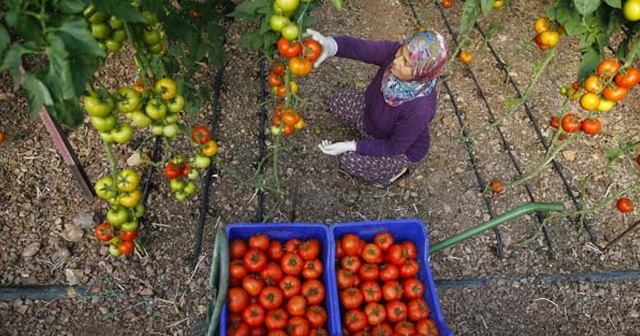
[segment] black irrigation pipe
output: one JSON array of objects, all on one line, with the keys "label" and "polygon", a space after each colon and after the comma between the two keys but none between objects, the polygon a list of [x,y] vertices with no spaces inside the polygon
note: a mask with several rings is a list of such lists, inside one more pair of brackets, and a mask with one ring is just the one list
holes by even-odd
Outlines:
[{"label": "black irrigation pipe", "polygon": [[[262,162],[266,152],[266,137],[265,132],[267,109],[264,103],[267,98],[266,83],[265,79],[267,76],[267,72],[265,66],[265,61],[262,57],[259,62],[260,98],[259,125],[259,155],[258,162]],[[256,222],[264,222],[264,191],[261,187],[257,192],[258,201]],[[264,164],[260,164],[258,174],[259,178],[264,182]]]},{"label": "black irrigation pipe", "polygon": [[[192,259],[192,267],[195,268],[198,263],[201,251],[204,226],[207,216],[207,211],[209,204],[210,192],[214,174],[217,170],[217,165],[211,164],[207,169],[205,175],[205,180],[202,200],[199,211],[199,221],[196,234],[193,254]],[[217,115],[219,108],[219,102],[222,83],[222,78],[224,71],[224,66],[218,69],[214,78],[213,89],[214,92],[212,106],[212,114],[210,128],[211,135],[215,138],[215,133],[217,126]]]},{"label": "black irrigation pipe", "polygon": [[540,281],[545,283],[564,282],[577,282],[581,281],[594,282],[609,282],[636,281],[640,280],[640,269],[629,269],[631,270],[614,271],[577,273],[562,275],[541,275],[533,277],[489,278],[473,278],[454,280],[434,280],[437,289],[441,290],[465,288],[479,288],[500,283],[530,283]]},{"label": "black irrigation pipe", "polygon": [[[488,198],[484,193],[485,185],[480,173],[477,163],[477,160],[474,154],[473,144],[468,140],[464,140],[469,156],[470,163],[473,169],[482,194],[485,205],[491,217],[495,217],[495,213]],[[452,106],[457,118],[458,122],[460,125],[464,137],[468,139],[468,134],[462,117],[457,105],[453,94],[449,86],[445,80],[442,83],[450,98]],[[504,258],[504,253],[503,242],[501,238],[501,234],[500,229],[496,227],[493,230],[496,236],[497,254],[498,258]],[[422,24],[416,11],[411,1],[409,4],[417,24],[421,26]],[[451,29],[447,21],[445,19],[445,22],[451,31]]]},{"label": "black irrigation pipe", "polygon": [[[434,280],[435,284],[438,290],[480,288],[501,283],[532,283],[538,281],[545,283],[568,282],[607,282],[640,281],[640,269],[629,269],[631,270],[596,272],[590,272],[561,275],[540,275],[532,277],[470,278],[454,280]],[[10,301],[20,299],[25,299],[49,301],[59,298],[83,297],[91,294],[91,287],[86,286],[54,285],[16,285],[12,286],[4,286],[0,287],[0,301]]]},{"label": "black irrigation pipe", "polygon": [[[498,131],[502,144],[503,150],[505,150],[509,157],[519,177],[524,175],[518,163],[501,128],[497,125],[496,130]],[[494,113],[489,103],[485,93],[477,78],[472,68],[468,64],[466,69],[470,72],[471,77],[477,88],[491,118],[491,122],[495,122],[496,118]],[[553,244],[546,226],[543,226],[542,229],[548,249],[548,252],[552,257],[555,253]],[[443,9],[439,6],[438,7],[439,11],[456,45],[460,44],[455,36],[452,28],[444,13]],[[536,200],[528,183],[524,184],[530,202],[534,203]],[[541,213],[536,213],[536,217],[540,225],[542,225],[544,219]],[[481,184],[482,191],[486,187]],[[461,127],[465,127],[462,123]]]},{"label": "black irrigation pipe", "polygon": [[[575,196],[568,181],[564,175],[562,168],[558,162],[555,159],[551,161],[555,169],[562,181],[566,192],[571,199],[574,206],[578,211],[582,210],[582,206]],[[499,56],[489,41],[486,42],[489,49],[498,63],[498,67],[503,71],[508,78],[509,82],[517,92],[518,95],[522,100],[523,96],[519,87],[513,78],[508,72],[506,65]],[[539,141],[545,150],[550,149],[545,139],[540,127],[535,118],[531,109],[525,101],[523,106],[536,132]],[[586,217],[583,222],[583,225],[592,243],[595,243],[596,239],[590,228],[590,225]],[[475,27],[486,41],[486,35],[479,25],[476,22]]]}]

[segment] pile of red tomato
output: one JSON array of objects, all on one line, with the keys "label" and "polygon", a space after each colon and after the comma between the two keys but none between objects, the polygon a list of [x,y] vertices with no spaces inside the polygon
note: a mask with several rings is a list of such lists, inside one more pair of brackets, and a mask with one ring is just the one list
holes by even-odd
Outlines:
[{"label": "pile of red tomato", "polygon": [[230,264],[229,271],[230,287],[227,294],[228,306],[230,313],[227,323],[227,335],[256,335],[285,336],[328,335],[328,313],[324,305],[326,294],[326,288],[320,277],[324,274],[324,265],[321,259],[322,245],[318,239],[311,238],[304,240],[296,238],[281,242],[263,234],[255,234],[247,240],[234,239],[229,243]]},{"label": "pile of red tomato", "polygon": [[429,317],[431,310],[424,299],[425,285],[418,277],[420,266],[417,260],[418,252],[415,244],[410,241],[396,242],[391,233],[384,231],[376,234],[370,242],[365,241],[355,234],[350,233],[346,234],[336,241],[336,277],[342,322],[343,335],[399,335],[438,335],[438,330],[434,321]]}]

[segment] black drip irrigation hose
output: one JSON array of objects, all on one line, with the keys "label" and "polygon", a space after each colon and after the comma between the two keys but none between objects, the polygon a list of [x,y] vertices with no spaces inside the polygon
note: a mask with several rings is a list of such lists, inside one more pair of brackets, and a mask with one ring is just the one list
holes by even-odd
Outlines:
[{"label": "black drip irrigation hose", "polygon": [[[207,169],[205,174],[206,176],[204,185],[203,196],[199,211],[199,221],[196,234],[192,263],[192,268],[195,268],[198,263],[201,251],[204,226],[207,216],[207,211],[209,204],[210,192],[214,174],[217,170],[217,165],[211,164]],[[224,67],[217,70],[213,85],[214,95],[212,105],[212,113],[210,129],[211,134],[215,139],[215,131],[217,127],[217,115],[219,108],[219,101],[222,83],[222,76],[224,71]]]},{"label": "black drip irrigation hose", "polygon": [[[474,154],[473,145],[469,140],[464,140],[469,155],[469,159],[478,183],[481,192],[483,196],[483,200],[491,218],[495,218],[495,213],[488,198],[484,193],[484,184],[477,164],[477,160]],[[461,127],[464,138],[468,137],[468,134],[464,126],[464,122],[458,108],[453,94],[449,86],[445,80],[442,83],[449,96],[458,121]],[[493,230],[496,236],[496,242],[497,254],[499,258],[504,258],[504,252],[503,243],[501,237],[501,232],[499,228],[494,228]]]},{"label": "black drip irrigation hose", "polygon": [[[582,210],[582,206],[575,196],[568,181],[564,175],[562,168],[558,162],[554,159],[550,162],[552,162],[554,168],[561,179],[566,192],[571,199],[574,206],[578,211]],[[505,72],[509,82],[516,91],[519,97],[524,98],[519,87],[513,78],[508,72],[506,65],[499,56],[489,41],[486,42],[489,49],[498,63],[498,67]],[[550,149],[545,139],[540,127],[535,118],[531,109],[525,101],[523,106],[536,132],[539,141],[545,150]],[[591,242],[595,244],[596,238],[592,232],[588,221],[585,217],[583,224],[585,230],[589,236]],[[475,27],[486,41],[486,35],[479,25],[476,22]]]},{"label": "black drip irrigation hose", "polygon": [[539,281],[544,283],[565,282],[578,282],[582,281],[593,282],[611,282],[634,281],[640,280],[640,269],[630,269],[632,270],[614,271],[577,273],[562,275],[542,275],[529,278],[530,277],[494,278],[473,278],[453,280],[434,280],[435,284],[438,290],[456,289],[463,288],[479,288],[494,284],[505,283],[533,283]]},{"label": "black drip irrigation hose", "polygon": [[[259,113],[259,155],[258,162],[262,162],[263,159],[266,153],[266,137],[265,133],[267,109],[264,103],[267,97],[266,84],[265,79],[267,75],[265,67],[265,62],[264,58],[261,58],[259,64],[260,90],[260,105],[261,107]],[[258,201],[256,222],[262,222],[266,219],[263,218],[264,214],[264,191],[261,187],[257,192],[257,201]],[[264,183],[264,165],[260,163],[258,174],[260,180]]]},{"label": "black drip irrigation hose", "polygon": [[[469,157],[470,163],[474,171],[480,190],[483,195],[483,200],[490,216],[495,218],[495,214],[488,198],[484,194],[485,185],[480,173],[472,144],[469,140],[464,140]],[[457,105],[453,94],[449,86],[445,80],[442,83],[450,98],[453,109],[456,116],[464,137],[468,139],[468,134],[462,117]],[[496,250],[498,258],[504,258],[504,249],[499,228],[494,228],[493,230],[496,236]],[[413,3],[409,2],[409,4],[417,24],[421,26],[422,24],[418,15],[414,8]],[[451,31],[451,29],[447,21],[445,19],[445,22]]]},{"label": "black drip irrigation hose", "polygon": [[62,297],[84,296],[88,294],[91,288],[86,286],[56,285],[16,285],[12,286],[4,286],[0,287],[0,301],[8,301],[20,299],[24,299],[50,301]]},{"label": "black drip irrigation hose", "polygon": [[[503,150],[505,150],[509,157],[511,162],[519,177],[523,176],[523,172],[518,163],[502,130],[499,126],[495,127],[501,139]],[[472,68],[467,64],[467,69],[469,72],[471,77],[477,88],[491,118],[491,122],[495,122],[496,118],[492,108],[489,103],[485,93],[477,78]],[[548,249],[548,252],[552,257],[555,253],[553,243],[545,225],[542,229]],[[459,43],[448,20],[447,19],[442,8],[438,6],[439,11],[456,45],[460,44]],[[535,203],[536,200],[528,183],[524,184],[530,202]],[[544,218],[540,213],[536,213],[536,217],[540,225],[542,225]],[[484,191],[485,186],[483,182],[481,182],[481,187]],[[465,127],[461,123],[461,127]]]}]

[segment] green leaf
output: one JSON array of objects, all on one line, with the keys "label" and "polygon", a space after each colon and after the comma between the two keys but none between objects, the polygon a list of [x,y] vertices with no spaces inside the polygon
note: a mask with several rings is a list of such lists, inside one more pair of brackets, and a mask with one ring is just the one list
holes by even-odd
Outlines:
[{"label": "green leaf", "polygon": [[75,99],[61,101],[55,102],[53,106],[47,106],[47,110],[52,117],[61,124],[77,129],[78,126],[82,124],[85,116],[85,113],[80,106],[79,99],[75,97]]},{"label": "green leaf", "polygon": [[238,42],[238,44],[240,47],[258,50],[262,49],[263,44],[263,40],[262,35],[258,34],[260,33],[255,31],[251,31],[246,33],[242,36]]},{"label": "green leaf", "polygon": [[602,2],[601,0],[574,0],[574,5],[579,14],[583,16],[587,16],[597,10],[600,6]]},{"label": "green leaf", "polygon": [[605,0],[605,3],[609,6],[615,8],[620,9],[622,8],[622,4],[621,0]]},{"label": "green leaf", "polygon": [[568,36],[575,36],[580,35],[586,31],[586,28],[583,24],[582,19],[579,13],[574,10],[571,0],[561,0],[548,8],[547,15],[550,19],[556,21],[564,27]]},{"label": "green leaf", "polygon": [[53,105],[53,100],[51,95],[48,89],[43,82],[38,79],[33,73],[29,72],[25,72],[23,76],[23,80],[22,87],[29,105],[31,113],[34,115],[38,114],[43,105]]},{"label": "green leaf", "polygon": [[339,11],[343,10],[342,9],[342,0],[331,0],[331,2],[335,8]]},{"label": "green leaf", "polygon": [[56,96],[61,93],[62,99],[67,99],[76,98],[76,93],[73,84],[73,79],[71,73],[71,65],[69,62],[69,54],[66,49],[63,40],[58,36],[53,33],[47,35],[47,40],[49,44],[45,51],[49,59],[49,72],[46,76],[53,79],[57,85]]},{"label": "green leaf", "polygon": [[[132,2],[127,0],[93,0],[94,6],[95,4],[97,10],[115,16],[120,19],[130,22],[144,22],[144,17],[139,9],[133,6]],[[162,3],[162,1],[156,1],[156,3]]]},{"label": "green leaf", "polygon": [[16,70],[22,66],[22,56],[30,52],[22,43],[16,42],[11,45],[11,46],[6,52],[0,64],[0,73],[6,70],[12,69]]},{"label": "green leaf", "polygon": [[595,72],[599,63],[601,59],[600,53],[594,48],[590,48],[583,51],[579,68],[578,75],[578,80],[582,80]]},{"label": "green leaf", "polygon": [[97,42],[88,29],[87,21],[78,16],[67,16],[62,22],[58,30],[59,31],[69,36],[77,45],[74,49],[78,50],[85,54],[96,56],[104,57],[105,53],[99,46]]},{"label": "green leaf", "polygon": [[465,36],[467,35],[477,21],[480,16],[481,12],[480,5],[478,1],[465,1],[463,7],[463,11],[462,18],[460,24],[460,35]]},{"label": "green leaf", "polygon": [[58,0],[54,1],[54,6],[62,12],[64,13],[71,14],[82,12],[86,6],[85,1],[81,0]]},{"label": "green leaf", "polygon": [[0,64],[3,58],[2,56],[9,46],[11,42],[11,39],[7,29],[6,28],[3,24],[0,24]]},{"label": "green leaf", "polygon": [[250,22],[256,21],[262,19],[262,15],[259,15],[258,11],[261,9],[272,8],[272,0],[256,0],[254,1],[246,1],[238,4],[232,12],[228,16],[237,18],[238,19]]},{"label": "green leaf", "polygon": [[493,7],[494,0],[483,0],[480,2],[481,6],[482,14],[486,16],[487,15],[489,14]]}]

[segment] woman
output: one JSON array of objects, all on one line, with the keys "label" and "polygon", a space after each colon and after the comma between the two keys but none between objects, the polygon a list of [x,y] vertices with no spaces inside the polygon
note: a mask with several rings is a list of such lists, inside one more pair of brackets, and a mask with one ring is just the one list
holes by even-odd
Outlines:
[{"label": "woman", "polygon": [[417,32],[403,42],[365,40],[346,36],[326,37],[309,28],[306,33],[323,46],[323,52],[313,66],[316,67],[329,57],[334,56],[352,59],[379,66],[380,68],[364,93],[340,92],[335,96],[330,104],[331,112],[359,136],[360,140],[331,143],[325,140],[318,146],[324,154],[340,155],[340,163],[343,170],[350,175],[360,177],[372,183],[387,187],[400,178],[407,175],[410,167],[424,158],[430,146],[429,123],[435,116],[437,97],[436,85],[440,71],[447,61],[448,47],[444,37],[437,32],[426,30]]}]

